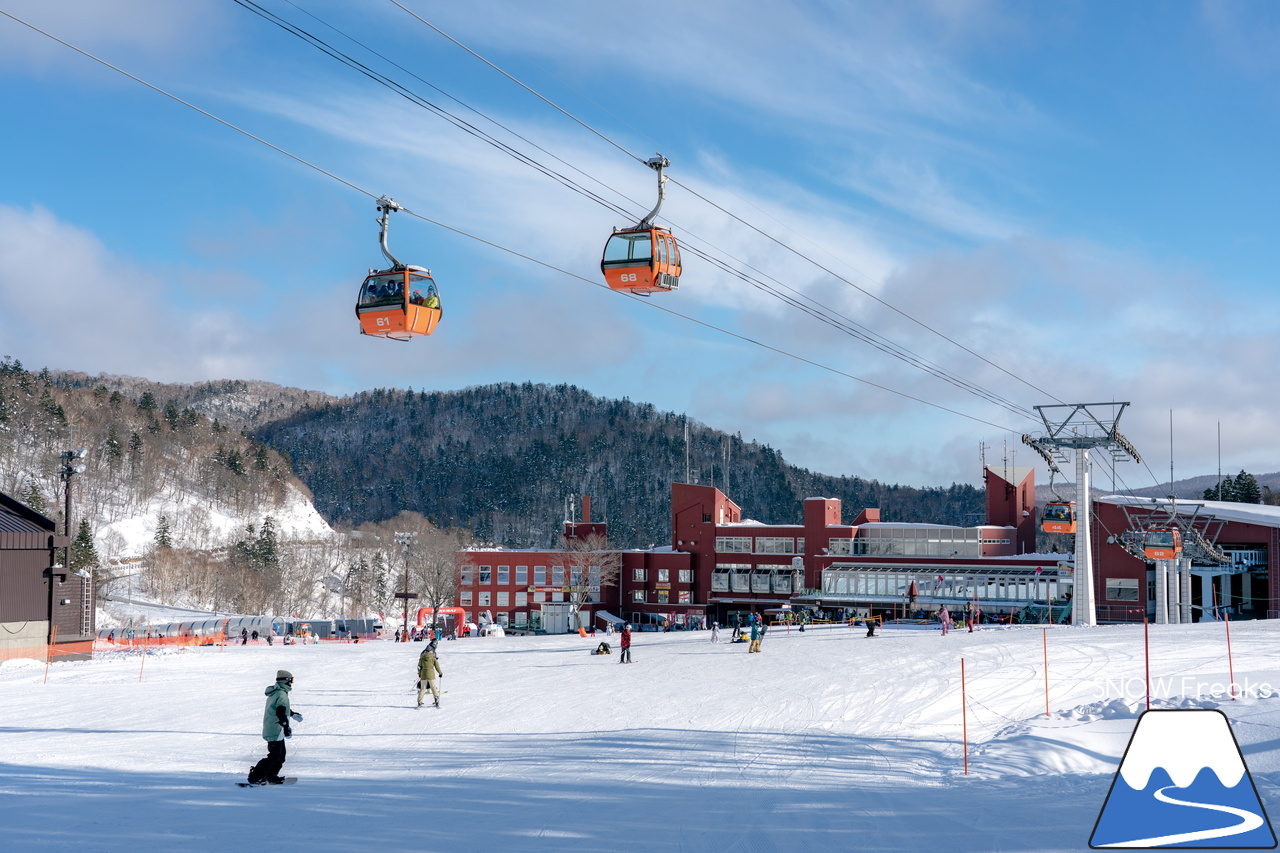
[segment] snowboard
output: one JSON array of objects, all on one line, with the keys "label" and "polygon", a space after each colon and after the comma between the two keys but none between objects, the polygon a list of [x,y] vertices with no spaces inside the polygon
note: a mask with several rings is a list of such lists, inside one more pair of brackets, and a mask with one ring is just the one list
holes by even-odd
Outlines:
[{"label": "snowboard", "polygon": [[[266,782],[254,783],[244,781],[235,783],[240,787],[270,787],[271,783]],[[284,781],[283,784],[289,785],[298,783],[298,777],[284,777]]]}]

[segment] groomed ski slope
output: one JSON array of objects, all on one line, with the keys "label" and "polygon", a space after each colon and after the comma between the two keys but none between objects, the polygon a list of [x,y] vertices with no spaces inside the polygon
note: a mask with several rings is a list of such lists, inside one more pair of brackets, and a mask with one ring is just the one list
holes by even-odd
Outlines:
[{"label": "groomed ski slope", "polygon": [[[441,643],[443,708],[413,708],[417,643],[186,649],[148,655],[118,653],[52,665],[12,661],[0,665],[0,836],[7,851],[130,851],[279,849],[312,853],[382,851],[698,851],[1035,851],[1084,850],[1139,712],[1145,707],[1142,626],[1048,629],[1050,718],[1045,716],[1044,634],[1040,628],[984,628],[974,634],[886,628],[875,639],[845,627],[769,633],[760,655],[747,655],[745,644],[709,643],[709,632],[635,635],[633,664],[587,653],[600,640],[574,636],[478,638]],[[1151,672],[1162,707],[1218,707],[1227,713],[1265,807],[1280,815],[1280,621],[1232,624],[1233,672],[1251,694],[1232,702],[1226,695],[1228,663],[1224,625],[1151,626]],[[241,789],[234,784],[265,751],[260,735],[263,695],[279,667],[296,675],[293,703],[305,716],[289,743],[285,774],[301,777],[297,786]],[[960,658],[965,658],[970,774],[964,775]]]}]

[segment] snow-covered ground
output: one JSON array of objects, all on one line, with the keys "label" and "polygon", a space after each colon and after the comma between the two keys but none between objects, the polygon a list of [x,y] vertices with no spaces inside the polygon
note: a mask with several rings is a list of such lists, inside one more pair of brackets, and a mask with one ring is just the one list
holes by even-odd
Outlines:
[{"label": "snow-covered ground", "polygon": [[[275,849],[297,851],[725,851],[870,850],[1025,851],[1084,850],[1144,701],[1143,628],[1124,627],[1048,629],[1048,717],[1045,713],[1044,633],[1039,628],[987,628],[972,634],[886,628],[876,639],[846,628],[771,633],[757,656],[741,645],[709,642],[709,632],[635,635],[634,664],[588,653],[603,636],[470,639],[441,644],[443,708],[413,708],[417,643],[234,648],[109,655],[51,666],[26,661],[0,664],[0,835],[7,850],[125,851]],[[1228,716],[1264,805],[1280,816],[1280,622],[1233,623],[1230,665],[1223,624],[1151,627],[1151,674],[1160,707],[1221,708]],[[243,789],[233,785],[266,750],[259,734],[266,688],[280,666],[295,673],[294,706],[305,715],[288,744],[287,774],[301,777],[295,786]],[[1233,701],[1226,695],[1229,666],[1250,695]],[[962,740],[966,722],[970,746],[966,776]],[[961,704],[961,657],[964,661],[967,706]]]}]

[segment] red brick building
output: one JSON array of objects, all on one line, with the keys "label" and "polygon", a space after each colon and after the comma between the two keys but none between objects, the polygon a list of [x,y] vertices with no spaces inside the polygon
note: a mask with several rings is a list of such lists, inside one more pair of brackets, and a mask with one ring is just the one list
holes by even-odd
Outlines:
[{"label": "red brick building", "polygon": [[[841,501],[817,496],[805,500],[802,524],[777,525],[742,519],[740,507],[715,487],[677,483],[672,486],[670,546],[622,552],[618,583],[601,585],[583,609],[583,627],[620,618],[639,624],[705,625],[713,620],[728,625],[748,614],[787,606],[795,601],[811,607],[878,609],[905,604],[906,592],[879,592],[888,571],[917,582],[915,602],[922,606],[963,603],[980,594],[1008,609],[1049,593],[1049,575],[1068,583],[1058,567],[1059,555],[1035,557],[1034,469],[1000,469],[993,466],[986,473],[988,523],[973,527],[881,522],[879,509],[863,508],[851,522],[843,522]],[[536,623],[548,630],[577,628],[560,617],[567,605],[571,561],[568,550],[485,549],[459,552],[462,589],[458,603],[473,617],[489,613],[494,621],[520,628]],[[855,574],[877,579],[875,584],[861,583],[862,594],[837,594],[823,581],[828,572],[843,579]],[[590,521],[589,502],[584,502],[583,521],[565,523],[566,536],[605,535],[605,524]],[[1002,598],[986,596],[995,590]]]}]

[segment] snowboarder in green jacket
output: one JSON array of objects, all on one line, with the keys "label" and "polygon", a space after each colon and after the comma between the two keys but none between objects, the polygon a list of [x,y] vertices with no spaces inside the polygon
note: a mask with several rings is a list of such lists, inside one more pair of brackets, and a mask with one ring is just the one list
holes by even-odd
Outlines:
[{"label": "snowboarder in green jacket", "polygon": [[285,740],[293,735],[289,720],[302,721],[301,715],[292,711],[289,698],[294,679],[291,673],[285,670],[279,670],[274,684],[265,689],[266,701],[262,737],[267,743],[268,754],[249,771],[248,780],[249,784],[283,784],[285,780],[280,773],[286,758]]}]

